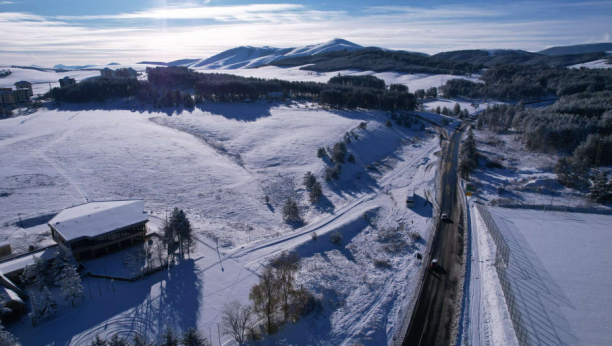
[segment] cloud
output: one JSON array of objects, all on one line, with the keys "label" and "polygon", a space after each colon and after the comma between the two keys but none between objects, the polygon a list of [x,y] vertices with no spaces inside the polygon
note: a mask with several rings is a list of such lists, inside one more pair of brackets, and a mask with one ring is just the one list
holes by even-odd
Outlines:
[{"label": "cloud", "polygon": [[2,5],[15,4],[15,2],[9,1],[0,1],[0,5]]},{"label": "cloud", "polygon": [[[94,16],[63,16],[47,17],[29,13],[0,12],[0,47],[0,61],[51,65],[58,63],[84,63],[107,60],[122,62],[134,62],[144,60],[173,60],[183,58],[205,58],[226,49],[241,45],[288,47],[324,42],[334,37],[341,37],[365,46],[377,46],[430,53],[460,49],[486,49],[497,48],[539,50],[547,46],[580,43],[609,31],[608,19],[605,11],[578,12],[570,11],[571,15],[560,16],[553,12],[550,16],[527,16],[522,5],[512,4],[501,6],[484,5],[476,7],[442,6],[427,8],[404,6],[362,8],[357,11],[326,11],[298,4],[255,4],[240,6],[221,6],[201,5],[167,6],[129,13]],[[543,13],[546,7],[541,3],[533,2],[534,8]],[[596,6],[609,6],[598,1]]]}]

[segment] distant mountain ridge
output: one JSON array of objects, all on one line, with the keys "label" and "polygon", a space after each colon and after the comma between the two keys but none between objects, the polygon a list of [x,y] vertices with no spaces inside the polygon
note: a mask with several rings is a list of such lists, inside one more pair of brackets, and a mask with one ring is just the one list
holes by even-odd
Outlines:
[{"label": "distant mountain ridge", "polygon": [[496,49],[492,50],[463,50],[438,53],[431,57],[435,59],[469,63],[475,65],[489,66],[506,64],[529,65],[569,66],[601,59],[606,54],[599,52],[595,52],[572,55],[564,55],[552,56],[518,50],[511,50]]},{"label": "distant mountain ridge", "polygon": [[242,46],[230,49],[205,59],[182,59],[166,63],[143,61],[138,64],[147,64],[167,66],[186,66],[191,68],[204,69],[232,69],[251,68],[261,66],[279,60],[291,57],[311,56],[336,51],[353,51],[365,49],[364,47],[342,39],[332,39],[334,40],[319,44],[298,47],[286,48]]},{"label": "distant mountain ridge", "polygon": [[548,48],[538,52],[540,54],[552,56],[563,55],[579,54],[599,52],[612,52],[612,43],[596,43],[594,44],[588,44],[565,46],[560,46]]}]

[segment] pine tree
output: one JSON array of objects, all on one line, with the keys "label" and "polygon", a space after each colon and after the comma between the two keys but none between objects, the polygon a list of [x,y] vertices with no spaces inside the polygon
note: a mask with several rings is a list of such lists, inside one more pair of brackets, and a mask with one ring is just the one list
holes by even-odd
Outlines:
[{"label": "pine tree", "polygon": [[64,268],[70,266],[75,268],[79,267],[70,249],[63,244],[59,244],[53,260],[52,270],[52,274],[55,279],[55,284],[59,286],[59,281],[63,272]]},{"label": "pine tree", "polygon": [[36,296],[33,291],[30,291],[30,300],[31,312],[28,314],[31,319],[31,323],[33,327],[35,327],[43,316],[43,313],[40,305]]},{"label": "pine tree", "polygon": [[285,205],[284,205],[282,210],[284,219],[290,221],[298,221],[300,220],[299,211],[297,203],[293,199],[289,198],[288,198]]},{"label": "pine tree", "polygon": [[180,339],[179,337],[173,329],[172,329],[169,325],[164,333],[163,333],[161,342],[160,342],[159,346],[179,346]]},{"label": "pine tree", "polygon": [[315,182],[312,188],[309,193],[309,198],[310,202],[314,204],[317,203],[322,196],[323,195],[322,188],[319,182]]},{"label": "pine tree", "polygon": [[348,162],[351,163],[355,163],[355,156],[352,154],[350,154],[347,159]]},{"label": "pine tree", "polygon": [[64,268],[60,277],[59,281],[65,300],[70,300],[73,308],[74,306],[74,301],[80,299],[84,299],[83,290],[80,277],[77,272],[75,267],[69,265]]},{"label": "pine tree", "polygon": [[43,300],[41,305],[45,308],[43,308],[43,313],[44,313],[43,317],[48,317],[56,313],[58,305],[54,298],[51,294],[46,285],[43,288]]},{"label": "pine tree", "polygon": [[153,346],[153,343],[149,342],[145,337],[139,334],[135,334],[132,340],[131,346]]},{"label": "pine tree", "polygon": [[612,184],[608,182],[605,174],[603,171],[599,171],[598,173],[592,181],[590,188],[590,199],[598,203],[602,203],[612,198]]},{"label": "pine tree", "polygon": [[437,114],[441,114],[441,107],[439,106],[437,106],[435,110],[435,111]]},{"label": "pine tree", "polygon": [[89,344],[89,346],[107,346],[107,342],[98,335],[100,334],[96,334],[96,336]]},{"label": "pine tree", "polygon": [[307,172],[304,177],[303,180],[303,182],[307,190],[311,190],[313,186],[316,182],[316,178],[311,172]]},{"label": "pine tree", "polygon": [[199,331],[194,328],[188,328],[183,334],[181,341],[181,346],[213,346],[206,338],[201,335]]},{"label": "pine tree", "polygon": [[461,113],[461,108],[459,104],[460,103],[456,103],[454,107],[453,112],[455,115],[459,115],[460,111]]},{"label": "pine tree", "polygon": [[14,337],[11,333],[4,329],[4,326],[0,325],[0,345],[3,346],[18,346],[19,344],[18,339]]},{"label": "pine tree", "polygon": [[107,343],[108,346],[128,346],[128,343],[126,339],[120,337],[118,333],[115,333],[110,339]]}]

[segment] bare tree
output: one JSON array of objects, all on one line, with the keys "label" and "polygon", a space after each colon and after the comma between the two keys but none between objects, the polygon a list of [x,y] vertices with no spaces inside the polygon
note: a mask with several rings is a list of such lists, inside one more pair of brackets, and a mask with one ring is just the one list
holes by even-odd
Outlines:
[{"label": "bare tree", "polygon": [[299,268],[299,261],[297,255],[283,252],[272,264],[276,278],[278,282],[281,304],[285,321],[289,318],[290,300],[294,287],[294,276]]},{"label": "bare tree", "polygon": [[247,341],[247,333],[252,328],[254,312],[252,307],[249,305],[242,305],[239,301],[235,300],[225,305],[222,312],[222,321],[223,335],[230,335],[241,345]]},{"label": "bare tree", "polygon": [[274,332],[274,322],[276,313],[280,302],[279,291],[279,284],[271,267],[265,267],[265,268],[260,278],[259,284],[252,287],[248,298],[253,302],[254,311],[262,318],[266,319],[266,329],[269,334]]}]

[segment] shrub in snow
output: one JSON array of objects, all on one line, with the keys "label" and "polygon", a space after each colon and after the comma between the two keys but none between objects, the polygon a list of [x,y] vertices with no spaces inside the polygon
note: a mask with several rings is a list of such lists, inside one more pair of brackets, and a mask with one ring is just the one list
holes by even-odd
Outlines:
[{"label": "shrub in snow", "polygon": [[351,142],[351,138],[349,134],[347,133],[345,133],[344,138],[344,140],[346,144],[350,144]]},{"label": "shrub in snow", "polygon": [[228,335],[235,339],[240,344],[247,342],[248,331],[253,328],[254,324],[253,320],[254,316],[253,308],[249,305],[242,305],[239,301],[235,300],[228,303],[223,307],[222,314],[222,325],[223,335]]},{"label": "shrub in snow", "polygon": [[312,232],[311,235],[311,239],[314,241],[318,240],[318,236],[316,232]]},{"label": "shrub in snow", "polygon": [[339,232],[335,232],[331,235],[330,240],[331,242],[337,245],[339,245],[342,243],[343,237]]},{"label": "shrub in snow", "polygon": [[389,121],[388,120],[385,124],[385,126],[390,127],[392,126],[391,122]]},{"label": "shrub in snow", "polygon": [[409,235],[412,240],[417,241],[421,239],[423,239],[422,238],[419,232],[415,231],[411,231],[410,233],[409,231]]},{"label": "shrub in snow", "polygon": [[387,259],[374,259],[373,262],[374,266],[378,268],[390,268],[391,266],[391,264],[389,260]]},{"label": "shrub in snow", "polygon": [[315,182],[311,189],[309,193],[309,199],[311,203],[318,203],[318,202],[322,196],[323,195],[322,188],[319,182]]},{"label": "shrub in snow", "polygon": [[352,154],[351,153],[348,157],[347,161],[350,163],[355,163],[355,156]]},{"label": "shrub in snow", "polygon": [[317,149],[317,157],[322,158],[328,155],[327,154],[327,153],[325,148],[323,147],[321,147]]},{"label": "shrub in snow", "polygon": [[367,123],[365,122],[361,122],[358,127],[363,130],[366,130],[367,126]]},{"label": "shrub in snow", "polygon": [[421,253],[417,253],[416,255],[417,259],[421,260],[422,258],[422,254]]},{"label": "shrub in snow", "polygon": [[290,221],[300,221],[299,209],[298,208],[297,202],[289,198],[286,202],[282,209],[283,217],[285,220]]},{"label": "shrub in snow", "polygon": [[267,204],[271,203],[270,202],[270,199],[268,195],[267,194],[264,198],[264,202]]}]

